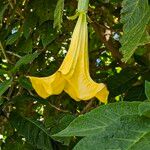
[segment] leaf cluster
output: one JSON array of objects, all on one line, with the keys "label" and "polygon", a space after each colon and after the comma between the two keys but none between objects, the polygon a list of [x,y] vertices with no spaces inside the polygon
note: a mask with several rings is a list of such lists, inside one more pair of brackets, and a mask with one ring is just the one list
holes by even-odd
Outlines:
[{"label": "leaf cluster", "polygon": [[48,76],[54,73],[60,66],[67,52],[70,42],[71,35],[77,20],[69,21],[67,17],[75,14],[77,6],[77,0],[0,0],[0,97],[0,149],[5,150],[66,150],[70,149],[81,150],[108,150],[112,149],[119,150],[150,150],[150,58],[150,5],[148,0],[90,0],[88,15],[89,49],[89,66],[92,79],[99,83],[102,82],[106,84],[110,93],[107,105],[102,105],[98,100],[94,99],[87,101],[76,102],[72,99],[64,92],[59,95],[50,97],[45,100],[40,98],[35,92],[27,76]]}]

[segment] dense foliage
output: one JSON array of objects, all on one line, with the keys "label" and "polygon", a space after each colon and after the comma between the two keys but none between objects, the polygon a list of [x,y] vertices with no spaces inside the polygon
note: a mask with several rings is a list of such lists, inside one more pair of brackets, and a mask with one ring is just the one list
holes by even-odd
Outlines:
[{"label": "dense foliage", "polygon": [[107,106],[102,104],[95,98],[89,101],[76,102],[65,93],[55,96],[51,96],[45,100],[39,97],[34,91],[30,82],[27,77],[29,75],[41,77],[42,76],[48,76],[54,73],[60,66],[68,50],[71,35],[77,20],[69,20],[68,16],[74,16],[77,6],[77,0],[0,0],[0,91],[0,149],[5,150],[65,150],[69,149],[82,150],[132,150],[150,150],[150,53],[150,0],[90,0],[88,15],[90,73],[93,80],[97,82],[102,82],[106,84],[110,93]]}]

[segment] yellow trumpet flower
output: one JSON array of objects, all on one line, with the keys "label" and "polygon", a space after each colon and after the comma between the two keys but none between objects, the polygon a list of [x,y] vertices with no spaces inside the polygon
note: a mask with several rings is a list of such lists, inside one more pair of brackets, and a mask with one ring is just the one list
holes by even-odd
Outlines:
[{"label": "yellow trumpet flower", "polygon": [[88,35],[87,22],[86,13],[85,12],[81,12],[80,11],[78,20],[73,33],[69,49],[67,54],[62,64],[58,70],[52,75],[47,77],[29,77],[31,81],[33,87],[37,93],[40,97],[45,98],[49,97],[51,95],[56,95],[60,94],[63,90],[70,95],[73,99],[77,101],[84,100],[88,100],[94,97],[98,98],[101,102],[106,103],[107,103],[108,91],[106,86],[102,83],[97,83],[92,80],[89,73],[89,69],[88,48]]}]

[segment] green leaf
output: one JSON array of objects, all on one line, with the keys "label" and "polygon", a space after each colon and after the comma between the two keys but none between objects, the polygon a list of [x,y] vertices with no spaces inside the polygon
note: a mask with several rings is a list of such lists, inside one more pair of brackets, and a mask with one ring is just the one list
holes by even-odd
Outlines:
[{"label": "green leaf", "polygon": [[32,43],[32,38],[31,37],[27,38],[29,39],[21,38],[21,40],[19,40],[19,42],[17,46],[19,48],[17,50],[23,53],[27,53],[25,54],[33,52],[32,51],[33,44]]},{"label": "green leaf", "polygon": [[48,21],[46,22],[45,22],[41,25],[39,29],[39,33],[41,37],[42,43],[44,47],[44,49],[47,45],[52,43],[58,36],[57,32],[54,28],[53,30],[52,22]]},{"label": "green leaf", "polygon": [[4,98],[3,100],[0,96],[0,106],[3,104],[4,100]]},{"label": "green leaf", "polygon": [[[116,103],[118,102],[110,104],[101,106],[84,115],[82,115],[75,119],[67,128],[60,132],[54,135],[55,136],[61,137],[70,136],[82,136],[85,138],[82,138],[79,142],[74,148],[74,150],[99,150],[99,148],[102,150],[112,149],[119,150],[142,150],[149,149],[150,147],[150,142],[148,142],[150,138],[150,119],[146,117],[142,116],[139,115],[139,107],[141,103],[137,102],[122,102]],[[142,148],[142,144],[143,146],[144,144],[143,149]]]},{"label": "green leaf", "polygon": [[134,86],[130,87],[130,88],[126,93],[124,99],[124,101],[143,101],[147,99],[144,91],[144,86],[142,85],[136,85],[138,86]]},{"label": "green leaf", "polygon": [[8,74],[9,72],[5,70],[1,69],[0,70],[0,76],[3,76],[4,74]]},{"label": "green leaf", "polygon": [[61,23],[62,25],[63,20],[63,16],[64,4],[64,0],[58,0],[57,3],[54,13],[54,26],[53,24],[54,28],[57,28],[60,32],[60,30],[62,26]]},{"label": "green leaf", "polygon": [[150,82],[146,81],[145,82],[145,93],[148,99],[150,100]]},{"label": "green leaf", "polygon": [[[66,114],[66,115],[62,117],[56,125],[52,127],[51,132],[53,134],[57,133],[66,128],[75,118],[76,117],[70,114]],[[69,137],[53,137],[53,139],[62,143],[64,144],[62,145],[69,145],[69,144],[71,140],[71,138]]]},{"label": "green leaf", "polygon": [[146,150],[150,149],[150,119],[149,119],[142,117],[131,115],[127,115],[129,116],[125,116],[121,117],[120,121],[118,121],[116,125],[115,122],[111,127],[107,128],[106,131],[103,132],[99,134],[92,136],[86,137],[79,141],[79,143],[75,146],[73,150],[99,150],[99,148],[102,150]]},{"label": "green leaf", "polygon": [[12,82],[12,79],[8,80],[6,80],[1,83],[0,84],[0,96],[2,96],[2,95],[10,86]]},{"label": "green leaf", "polygon": [[138,107],[140,103],[136,102],[116,102],[118,103],[114,103],[106,105],[101,106],[84,115],[82,115],[75,119],[67,128],[55,135],[56,136],[87,136],[96,134],[100,132],[105,131],[106,128],[111,128],[112,124],[116,123],[116,125],[118,121],[122,116],[129,115],[134,115],[138,114]]},{"label": "green leaf", "polygon": [[30,13],[29,14],[25,20],[24,24],[23,25],[23,33],[26,38],[27,39],[28,39],[30,34],[31,34],[34,29],[35,25],[36,26],[38,19],[36,14],[32,12]]},{"label": "green leaf", "polygon": [[124,25],[123,29],[124,33],[122,37],[121,42],[122,46],[120,50],[123,54],[123,61],[127,62],[133,54],[138,47],[139,46],[144,45],[150,42],[150,37],[146,29],[148,24],[150,20],[150,7],[148,3],[148,0],[124,0],[123,3],[123,7],[122,12],[121,21]]},{"label": "green leaf", "polygon": [[53,20],[54,9],[55,9],[56,4],[56,0],[43,0],[45,1],[41,0],[36,1],[38,0],[32,0],[31,3],[31,7],[36,14],[39,18],[39,23],[41,24],[46,21],[49,20]]},{"label": "green leaf", "polygon": [[50,136],[48,132],[41,122],[39,122],[35,120],[25,117],[19,115],[18,113],[14,112],[12,114],[11,112],[11,116],[10,120],[12,124],[17,130],[17,132],[21,135],[25,137],[28,142],[40,149],[47,150],[52,150],[51,142],[50,140]]},{"label": "green leaf", "polygon": [[4,4],[6,5],[0,5],[0,27],[2,23],[3,16],[8,6],[8,4]]},{"label": "green leaf", "polygon": [[128,68],[124,69],[119,73],[109,77],[107,81],[107,83],[110,93],[110,95],[114,96],[114,97],[128,91],[137,80],[138,75],[137,75],[133,69],[133,68],[126,67]]},{"label": "green leaf", "polygon": [[14,135],[7,137],[5,141],[5,144],[2,145],[2,150],[35,150],[35,147],[34,147],[30,144],[26,142],[23,141],[22,138],[18,137],[15,133]]},{"label": "green leaf", "polygon": [[150,118],[150,102],[143,102],[145,103],[141,103],[139,106],[139,113],[142,117],[142,115]]},{"label": "green leaf", "polygon": [[40,53],[38,53],[34,52],[36,53],[26,55],[21,58],[20,59],[16,64],[14,68],[13,67],[12,71],[16,71],[21,65],[25,65],[30,63],[36,58],[37,58]]},{"label": "green leaf", "polygon": [[6,41],[6,45],[12,45],[21,35],[21,33],[19,31],[15,33],[10,35]]},{"label": "green leaf", "polygon": [[21,86],[28,90],[34,89],[33,88],[31,82],[25,77],[20,77],[19,80],[19,84],[20,82]]}]

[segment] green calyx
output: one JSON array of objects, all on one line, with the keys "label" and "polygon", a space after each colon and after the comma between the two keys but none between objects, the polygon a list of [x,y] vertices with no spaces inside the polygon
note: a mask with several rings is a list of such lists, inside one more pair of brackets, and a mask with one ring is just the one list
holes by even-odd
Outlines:
[{"label": "green calyx", "polygon": [[68,17],[66,17],[70,20],[74,20],[82,13],[86,13],[88,9],[89,4],[89,0],[78,0],[78,6],[76,14],[72,16]]}]

